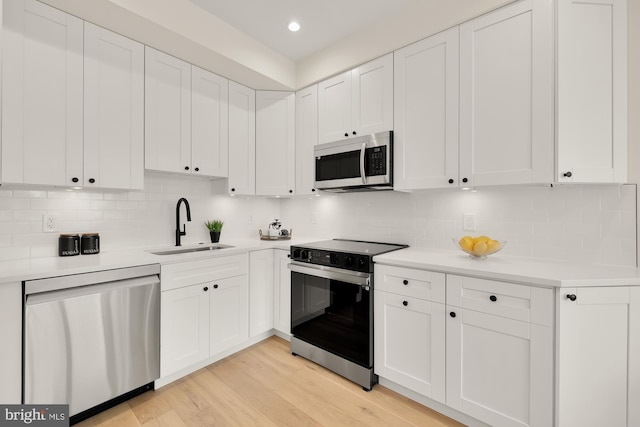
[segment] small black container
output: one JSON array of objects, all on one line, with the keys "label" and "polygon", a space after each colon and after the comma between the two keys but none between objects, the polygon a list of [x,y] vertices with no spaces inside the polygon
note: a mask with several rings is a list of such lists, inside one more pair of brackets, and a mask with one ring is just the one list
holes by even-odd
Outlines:
[{"label": "small black container", "polygon": [[59,256],[74,256],[80,254],[80,238],[78,234],[61,234],[59,237]]},{"label": "small black container", "polygon": [[100,252],[99,237],[99,233],[86,233],[81,236],[81,252],[83,255],[90,254],[97,254]]}]

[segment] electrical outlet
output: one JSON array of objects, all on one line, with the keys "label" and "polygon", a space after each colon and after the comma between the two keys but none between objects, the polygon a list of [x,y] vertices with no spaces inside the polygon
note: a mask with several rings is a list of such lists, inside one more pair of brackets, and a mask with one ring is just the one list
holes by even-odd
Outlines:
[{"label": "electrical outlet", "polygon": [[44,214],[43,217],[42,228],[43,226],[43,232],[47,232],[48,233],[53,232],[57,232],[58,230],[58,224],[57,219],[55,216],[48,214]]},{"label": "electrical outlet", "polygon": [[474,213],[465,213],[463,217],[463,230],[468,231],[476,231],[477,229],[476,218],[476,214]]}]

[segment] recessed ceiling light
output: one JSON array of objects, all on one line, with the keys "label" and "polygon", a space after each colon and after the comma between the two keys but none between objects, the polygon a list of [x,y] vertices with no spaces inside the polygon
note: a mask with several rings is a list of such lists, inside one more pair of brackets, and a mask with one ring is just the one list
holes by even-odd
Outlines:
[{"label": "recessed ceiling light", "polygon": [[288,24],[288,29],[293,32],[297,32],[300,28],[300,24],[294,21],[293,21]]}]

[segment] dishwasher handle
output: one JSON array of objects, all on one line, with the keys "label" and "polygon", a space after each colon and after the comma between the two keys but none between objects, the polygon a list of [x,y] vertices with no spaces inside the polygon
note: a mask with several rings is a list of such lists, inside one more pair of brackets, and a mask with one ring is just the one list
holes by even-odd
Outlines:
[{"label": "dishwasher handle", "polygon": [[34,294],[26,295],[25,300],[25,306],[27,307],[39,304],[61,301],[67,299],[76,298],[82,296],[104,293],[119,289],[139,287],[144,286],[157,286],[159,291],[160,284],[159,275],[151,275],[142,277],[88,285]]}]

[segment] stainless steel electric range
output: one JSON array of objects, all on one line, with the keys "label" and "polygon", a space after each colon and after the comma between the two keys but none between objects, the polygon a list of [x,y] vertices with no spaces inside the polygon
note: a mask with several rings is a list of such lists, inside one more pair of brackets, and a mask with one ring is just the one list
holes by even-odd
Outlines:
[{"label": "stainless steel electric range", "polygon": [[289,267],[291,271],[291,352],[315,362],[353,381],[368,391],[378,382],[373,370],[373,294],[374,279],[373,256],[407,247],[405,245],[336,239],[291,247]]}]

